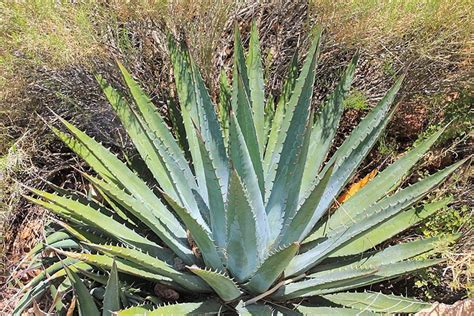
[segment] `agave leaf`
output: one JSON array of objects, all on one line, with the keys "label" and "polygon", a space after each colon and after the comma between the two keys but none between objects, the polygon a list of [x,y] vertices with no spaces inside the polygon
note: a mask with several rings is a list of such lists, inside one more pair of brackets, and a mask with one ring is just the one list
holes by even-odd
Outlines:
[{"label": "agave leaf", "polygon": [[51,126],[50,128],[57,137],[63,142],[73,151],[79,156],[103,178],[115,183],[119,185],[120,181],[116,178],[106,166],[104,162],[100,159],[94,155],[93,151],[90,149],[79,140]]},{"label": "agave leaf", "polygon": [[349,292],[324,295],[323,298],[336,304],[358,309],[363,310],[367,310],[376,312],[391,313],[416,313],[431,306],[431,304],[401,296],[382,294],[384,293],[368,291],[369,292]]},{"label": "agave leaf", "polygon": [[[440,243],[440,237],[433,237],[431,238],[421,239],[388,247],[380,251],[373,251],[362,255],[360,254],[344,257],[333,257],[329,258],[321,264],[312,269],[311,272],[316,272],[337,269],[345,269],[349,267],[355,267],[359,268],[368,267],[374,267],[399,262],[419,256],[419,255],[428,253],[434,250]],[[458,236],[447,236],[445,238],[448,243],[452,243]]]},{"label": "agave leaf", "polygon": [[[223,134],[215,111],[215,107],[211,99],[198,69],[195,64],[191,60],[191,66],[193,73],[193,80],[195,92],[197,99],[197,106],[199,117],[199,125],[200,134],[208,151],[210,157],[220,184],[223,195],[225,197],[227,193],[227,189],[229,174],[229,170],[228,159],[224,142]],[[207,194],[204,199],[207,201]]]},{"label": "agave leaf", "polygon": [[129,308],[118,311],[116,315],[119,316],[149,316],[153,307],[149,305],[145,305],[143,306],[133,306]]},{"label": "agave leaf", "polygon": [[[183,208],[170,198],[167,198],[168,201],[173,208],[181,219],[185,224],[189,230],[193,238],[200,250],[202,254],[204,261],[208,267],[210,267],[216,270],[222,270],[224,269],[222,261],[216,245],[213,240],[209,228],[205,224],[200,222],[193,217],[185,208]],[[162,193],[165,197],[166,197],[166,193]]]},{"label": "agave leaf", "polygon": [[[375,254],[368,257],[364,260],[361,259],[352,265],[368,267],[371,266],[377,266],[400,262],[426,253],[435,249],[437,245],[439,245],[441,241],[440,237],[433,237],[431,238],[421,239],[413,241],[392,246],[380,251]],[[456,238],[456,236],[445,236],[443,240],[452,243]]]},{"label": "agave leaf", "polygon": [[156,137],[158,137],[168,149],[172,155],[176,158],[177,162],[185,175],[189,177],[189,181],[193,184],[190,186],[195,187],[195,181],[185,157],[185,156],[163,119],[144,91],[140,87],[121,63],[117,61],[117,63],[121,71],[123,77],[134,99],[142,118],[146,123],[148,127]]},{"label": "agave leaf", "polygon": [[22,291],[25,292],[34,288],[43,283],[48,283],[48,278],[59,270],[63,269],[65,267],[63,266],[68,266],[76,263],[79,261],[76,259],[71,258],[67,258],[62,260],[62,262],[56,262],[39,272],[39,274],[37,275],[23,287]]},{"label": "agave leaf", "polygon": [[[141,266],[133,262],[131,262],[121,258],[116,258],[115,261],[117,265],[117,270],[120,272],[140,277],[149,280],[157,282],[169,282],[171,285],[172,279],[158,274],[145,269]],[[56,252],[64,255],[68,257],[68,258],[72,258],[103,269],[110,270],[112,266],[114,260],[111,256],[104,255],[81,253],[70,252],[57,250]]]},{"label": "agave leaf", "polygon": [[358,216],[381,198],[385,196],[390,189],[396,186],[406,174],[427,151],[443,132],[446,128],[441,128],[435,133],[420,144],[408,152],[401,158],[389,166],[353,196],[339,207],[326,223],[323,224],[304,242],[313,240],[323,235],[329,231],[348,223],[350,219],[347,214],[354,218]]},{"label": "agave leaf", "polygon": [[166,209],[159,199],[149,187],[122,162],[107,149],[66,121],[62,119],[60,120],[70,132],[97,157],[106,165],[108,170],[113,173],[115,178],[119,181],[119,185],[125,187],[134,197],[142,202],[142,208],[150,210],[154,215],[160,219],[162,225],[156,231],[161,239],[182,259],[187,263],[192,264],[192,252],[180,241],[186,239],[186,233],[179,222],[170,211]]},{"label": "agave leaf", "polygon": [[286,275],[293,275],[303,272],[316,265],[333,252],[346,245],[355,238],[388,220],[422,198],[424,194],[444,180],[462,164],[466,160],[463,160],[436,173],[419,182],[396,193],[384,199],[371,209],[371,213],[364,218],[359,217],[357,222],[347,228],[341,227],[340,232],[334,234],[324,241],[318,244],[313,248],[302,254],[295,257],[285,272]]},{"label": "agave leaf", "polygon": [[[283,89],[278,101],[274,116],[272,121],[270,133],[268,139],[264,157],[263,166],[264,170],[267,171],[273,155],[282,123],[283,120],[286,115],[287,108],[287,104],[290,99],[295,86],[298,75],[298,52],[296,51],[294,55],[290,64],[287,77],[283,85]],[[265,197],[267,200],[268,196],[266,195]],[[271,193],[269,191],[265,193]]]},{"label": "agave leaf", "polygon": [[389,239],[412,226],[445,207],[452,201],[452,198],[447,198],[442,200],[409,209],[400,213],[378,226],[364,233],[349,243],[330,255],[330,257],[344,256],[362,253]]},{"label": "agave leaf", "polygon": [[[174,247],[170,246],[176,254],[186,262],[194,262],[194,255],[187,245],[182,242],[174,243],[168,238],[170,234],[162,233],[163,225],[161,218],[157,217],[153,211],[143,206],[142,202],[126,192],[120,189],[112,183],[108,183],[86,174],[83,174],[93,185],[104,192],[115,201],[121,205],[159,236],[165,243],[168,239],[170,244]],[[167,253],[170,258],[172,253],[164,249],[160,249],[160,252],[154,251],[149,251],[168,261],[170,259],[162,256]],[[154,207],[165,208],[161,201]]]},{"label": "agave leaf", "polygon": [[117,266],[114,260],[112,266],[107,284],[104,296],[102,309],[103,309],[102,315],[105,316],[113,315],[113,312],[117,312],[121,308],[120,295],[120,282],[118,277]]},{"label": "agave leaf", "polygon": [[218,314],[225,310],[223,306],[219,303],[211,300],[211,301],[202,302],[194,303],[180,303],[160,306],[145,314],[148,316],[177,315],[207,315]]},{"label": "agave leaf", "polygon": [[253,304],[245,306],[244,305],[242,301],[237,305],[236,309],[239,315],[246,316],[271,316],[275,314],[273,314],[273,310],[269,305],[263,304]]},{"label": "agave leaf", "polygon": [[60,221],[56,222],[65,229],[72,236],[78,240],[83,242],[96,243],[103,243],[107,242],[107,239],[106,239],[78,226],[69,225],[64,222]]},{"label": "agave leaf", "polygon": [[100,315],[99,311],[95,303],[93,298],[84,284],[77,274],[71,270],[66,266],[64,268],[72,284],[75,293],[78,299],[79,311],[79,315],[84,316],[91,316]]},{"label": "agave leaf", "polygon": [[130,226],[136,227],[137,225],[131,218],[126,215],[124,210],[121,209],[118,205],[99,189],[95,188],[100,195],[106,203],[110,208],[105,206],[103,203],[92,197],[88,194],[93,192],[90,189],[87,196],[78,192],[74,192],[60,187],[50,182],[47,182],[48,186],[52,187],[54,191],[60,195],[72,198],[79,201],[84,204],[91,204],[95,208],[100,210],[103,214],[110,216],[118,215],[118,217],[122,219],[124,223]]},{"label": "agave leaf", "polygon": [[90,207],[73,200],[45,192],[34,189],[31,189],[32,192],[53,203],[50,203],[30,197],[25,197],[30,201],[45,208],[62,217],[67,219],[74,218],[79,220],[93,227],[101,229],[105,233],[125,243],[146,249],[152,252],[160,252],[162,249],[164,254],[166,254],[165,250],[151,241],[145,238],[136,232],[130,229]]},{"label": "agave leaf", "polygon": [[295,89],[288,104],[288,109],[281,127],[281,131],[275,147],[271,161],[267,166],[265,177],[265,191],[270,191],[268,201],[266,207],[272,234],[271,239],[274,240],[278,235],[282,227],[285,210],[287,206],[291,208],[298,202],[297,195],[296,199],[288,196],[288,189],[286,186],[286,182],[290,176],[290,172],[297,161],[299,152],[303,144],[304,139],[303,135],[307,125],[315,76],[315,71],[317,63],[317,58],[319,54],[320,30],[308,54],[305,64],[296,84]]},{"label": "agave leaf", "polygon": [[123,208],[120,204],[115,201],[101,190],[100,189],[96,187],[96,189],[99,193],[106,203],[108,205],[113,209],[115,213],[127,223],[134,227],[137,227],[137,225],[131,217],[127,215],[127,210]]},{"label": "agave leaf", "polygon": [[[233,63],[234,61],[233,69],[233,73],[232,78],[237,78],[239,72],[243,82],[243,86],[247,95],[249,96],[251,95],[250,88],[248,72],[246,64],[245,56],[243,47],[241,37],[240,31],[237,24],[235,24],[234,29],[234,46]],[[232,108],[234,109],[236,108],[234,100],[237,100],[237,81],[233,80],[232,85]]]},{"label": "agave leaf", "polygon": [[[128,248],[119,246],[89,244],[91,247],[111,256],[115,256],[119,258],[122,258],[142,269],[152,272],[171,279],[183,287],[193,291],[206,292],[208,288],[205,283],[195,276],[177,271],[165,262],[159,259],[149,255],[137,249]],[[117,267],[120,271],[120,260],[117,263]]]},{"label": "agave leaf", "polygon": [[213,288],[219,297],[226,302],[232,301],[240,297],[241,293],[239,288],[235,282],[227,276],[221,273],[202,269],[196,266],[192,266],[187,268],[197,275]]},{"label": "agave leaf", "polygon": [[[206,181],[198,144],[193,119],[199,120],[199,114],[197,106],[198,102],[198,97],[196,93],[194,82],[194,76],[191,64],[191,58],[187,49],[183,45],[178,45],[170,35],[168,38],[168,47],[173,67],[174,76],[183,122],[185,128],[187,140],[198,185],[202,196],[207,198],[207,194]],[[197,121],[198,127],[201,123]]]},{"label": "agave leaf", "polygon": [[134,112],[133,112],[125,98],[123,97],[101,77],[97,75],[97,80],[103,92],[114,110],[138,151],[143,160],[151,172],[156,180],[164,190],[168,191],[176,198],[178,197],[178,193],[174,186],[171,178],[167,170],[168,167],[159,154],[157,149],[154,148],[153,142],[148,135],[151,133],[147,126],[144,126]]},{"label": "agave leaf", "polygon": [[[238,82],[236,86],[237,92],[236,98],[232,105],[232,109],[234,112],[242,134],[244,142],[252,162],[252,165],[258,180],[258,187],[263,198],[264,186],[263,171],[262,167],[261,154],[259,147],[256,129],[255,128],[253,115],[249,97],[246,93],[243,83],[241,73],[237,71],[237,77],[234,78]],[[231,144],[231,150],[232,148],[232,142]]]},{"label": "agave leaf", "polygon": [[355,71],[358,59],[358,52],[353,57],[350,63],[345,70],[339,83],[332,94],[330,95],[320,111],[312,128],[311,141],[308,155],[305,166],[305,171],[301,187],[301,193],[307,192],[316,178],[319,171],[328,153],[333,141],[344,108],[343,102],[351,86]]},{"label": "agave leaf", "polygon": [[280,249],[271,254],[266,258],[258,269],[249,281],[245,286],[245,288],[257,293],[262,293],[269,289],[272,284],[274,283],[283,272],[289,262],[296,254],[299,248],[299,243],[294,243]]},{"label": "agave leaf", "polygon": [[298,209],[298,199],[300,191],[302,178],[305,171],[304,167],[308,152],[311,136],[313,117],[313,113],[312,110],[307,121],[303,136],[303,140],[299,148],[295,148],[296,152],[295,160],[291,161],[288,169],[289,171],[287,175],[288,176],[286,185],[287,189],[286,205],[284,207],[283,224],[282,230],[289,225],[294,217],[296,212]]},{"label": "agave leaf", "polygon": [[23,315],[23,311],[29,307],[35,301],[42,297],[49,287],[49,283],[47,282],[41,282],[24,293],[20,299],[16,304],[14,310],[12,311],[12,315],[15,316],[19,316]]},{"label": "agave leaf", "polygon": [[235,169],[231,174],[227,206],[227,267],[235,278],[240,282],[244,281],[249,278],[259,265],[262,255],[259,251],[266,248],[261,243],[259,236],[258,225],[255,213],[249,201],[248,196]]},{"label": "agave leaf", "polygon": [[67,240],[71,238],[71,236],[68,232],[60,230],[54,232],[46,237],[44,241],[37,244],[30,250],[26,256],[26,258],[29,258],[34,256],[41,252],[48,245],[50,245],[63,240]]},{"label": "agave leaf", "polygon": [[374,316],[378,314],[365,310],[361,310],[350,308],[331,307],[311,306],[299,305],[297,309],[303,315],[327,315],[350,316]]},{"label": "agave leaf", "polygon": [[231,89],[228,78],[223,68],[220,73],[219,80],[219,88],[220,88],[218,109],[219,118],[223,132],[225,146],[228,147],[229,125],[229,115],[231,107]]},{"label": "agave leaf", "polygon": [[393,112],[389,115],[387,114],[393,101],[401,85],[403,79],[403,75],[394,85],[379,103],[360,123],[331,158],[328,163],[323,169],[321,173],[323,176],[330,166],[334,163],[334,169],[329,183],[321,201],[315,211],[312,218],[308,223],[303,235],[308,235],[318,221],[329,207],[348,181],[381,134],[390,119]]},{"label": "agave leaf", "polygon": [[[118,221],[122,223],[121,219],[125,219],[127,217],[118,216],[109,208],[108,208],[101,202],[89,195],[93,190],[89,189],[87,196],[79,192],[74,192],[70,190],[64,189],[52,183],[48,182],[48,186],[50,186],[57,194],[77,201],[83,204],[89,205],[93,208],[99,211],[103,214],[109,217],[112,217]],[[130,221],[133,224],[128,227],[137,226]],[[122,221],[125,225],[126,220]]]},{"label": "agave leaf", "polygon": [[222,228],[226,227],[226,217],[224,201],[224,195],[220,186],[220,184],[216,174],[216,171],[212,163],[211,157],[204,143],[199,136],[198,140],[203,160],[203,166],[205,169],[206,182],[209,199],[209,219],[211,231],[217,247],[218,247],[221,252],[226,248],[226,230]]},{"label": "agave leaf", "polygon": [[264,108],[265,113],[264,118],[264,151],[267,144],[272,122],[273,122],[275,113],[275,103],[274,99],[272,95],[269,95],[265,105],[265,110]]},{"label": "agave leaf", "polygon": [[359,269],[353,268],[354,269],[325,271],[313,274],[309,276],[309,279],[297,282],[286,284],[273,294],[273,297],[279,300],[286,300],[299,297],[313,296],[312,293],[334,287],[341,287],[355,282],[359,280],[375,274],[377,270],[372,268],[364,269],[363,268]]},{"label": "agave leaf", "polygon": [[425,269],[444,261],[441,259],[433,259],[429,260],[412,260],[377,266],[377,273],[358,279],[343,285],[340,284],[325,288],[318,289],[307,294],[309,296],[321,295],[359,288],[391,279],[404,275],[408,275],[417,271]]},{"label": "agave leaf", "polygon": [[258,31],[255,21],[253,20],[251,28],[249,48],[246,64],[248,70],[248,74],[250,93],[250,98],[252,106],[253,118],[259,146],[259,152],[263,155],[265,142],[264,127],[264,107],[265,103],[264,98],[264,86],[263,73]]},{"label": "agave leaf", "polygon": [[321,180],[318,177],[313,186],[313,188],[310,194],[298,208],[296,215],[292,218],[288,226],[284,227],[284,228],[281,234],[282,235],[280,243],[281,244],[298,241],[299,243],[304,237],[302,234],[304,230],[306,224],[311,218],[316,207],[320,201],[322,196],[331,177],[332,173],[332,169],[331,167]]},{"label": "agave leaf", "polygon": [[231,159],[234,167],[247,194],[248,201],[256,219],[256,223],[257,237],[259,241],[259,245],[260,257],[263,257],[263,253],[270,242],[269,238],[270,230],[263,202],[262,192],[259,190],[258,179],[254,168],[238,121],[233,113],[231,113],[230,132],[230,145]]},{"label": "agave leaf", "polygon": [[376,213],[380,210],[390,206],[390,205],[394,203],[398,203],[403,200],[407,200],[412,202],[416,202],[428,192],[443,181],[465,162],[468,159],[464,159],[433,174],[421,180],[416,183],[401,190],[391,195],[384,198],[363,213],[359,215],[359,218],[369,216]]}]

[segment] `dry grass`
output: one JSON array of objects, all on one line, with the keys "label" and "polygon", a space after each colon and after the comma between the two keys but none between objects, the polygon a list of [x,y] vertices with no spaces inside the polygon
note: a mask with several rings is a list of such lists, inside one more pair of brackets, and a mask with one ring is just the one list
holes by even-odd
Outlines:
[{"label": "dry grass", "polygon": [[452,49],[462,53],[472,53],[472,39],[474,24],[474,7],[471,0],[394,0],[390,1],[378,0],[353,0],[349,1],[333,0],[310,0],[314,16],[336,34],[338,41],[347,41],[358,46],[362,44],[371,47],[388,44],[394,41],[407,40],[407,36],[411,37],[407,45],[417,48],[422,56],[450,59],[450,55],[440,56],[439,48]]}]

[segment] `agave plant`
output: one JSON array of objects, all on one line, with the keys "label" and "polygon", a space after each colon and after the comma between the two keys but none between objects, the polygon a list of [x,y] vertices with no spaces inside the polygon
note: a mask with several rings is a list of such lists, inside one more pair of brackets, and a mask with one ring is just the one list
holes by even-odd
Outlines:
[{"label": "agave plant", "polygon": [[[315,112],[311,105],[320,41],[320,31],[316,31],[299,75],[297,70],[298,56],[293,58],[283,90],[274,106],[271,95],[266,102],[258,32],[253,24],[247,55],[244,51],[238,29],[235,34],[232,86],[223,77],[219,107],[214,104],[197,67],[184,46],[169,37],[169,49],[180,107],[171,127],[126,69],[118,64],[131,96],[126,98],[99,76],[98,82],[134,144],[148,170],[144,172],[131,163],[125,163],[101,144],[59,116],[63,129],[51,127],[55,134],[92,167],[94,174],[83,174],[101,197],[85,196],[53,186],[55,194],[31,188],[32,195],[25,198],[57,214],[59,228],[31,253],[36,263],[45,247],[56,255],[42,258],[49,262],[45,270],[28,284],[15,312],[19,313],[50,289],[58,312],[65,313],[62,296],[73,291],[80,315],[111,315],[142,315],[222,313],[256,314],[367,315],[382,313],[413,313],[430,305],[407,297],[360,290],[372,284],[418,271],[439,263],[441,259],[416,259],[419,255],[434,251],[437,238],[417,240],[388,247],[375,247],[447,205],[449,198],[419,205],[414,205],[461,165],[462,161],[433,174],[408,187],[397,188],[410,170],[443,132],[439,130],[382,171],[355,194],[341,204],[336,199],[346,187],[386,126],[393,112],[392,104],[402,83],[402,76],[329,158],[328,157],[343,110],[343,102],[354,76],[358,55],[353,56],[334,91]],[[165,295],[155,296],[153,285],[181,303],[163,303]]]}]

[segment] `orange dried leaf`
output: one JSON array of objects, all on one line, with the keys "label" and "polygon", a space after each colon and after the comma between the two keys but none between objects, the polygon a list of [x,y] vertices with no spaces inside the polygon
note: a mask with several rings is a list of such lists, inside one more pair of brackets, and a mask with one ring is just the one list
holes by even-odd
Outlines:
[{"label": "orange dried leaf", "polygon": [[347,190],[342,194],[341,194],[337,200],[340,204],[344,203],[347,200],[354,195],[361,189],[371,180],[375,177],[378,171],[379,170],[375,169],[368,174],[363,178],[357,182],[351,185],[348,190]]}]

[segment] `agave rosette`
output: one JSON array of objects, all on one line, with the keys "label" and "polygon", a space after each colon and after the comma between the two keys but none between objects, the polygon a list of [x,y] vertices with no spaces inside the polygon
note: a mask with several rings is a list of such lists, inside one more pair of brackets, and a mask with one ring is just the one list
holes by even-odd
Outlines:
[{"label": "agave rosette", "polygon": [[[83,174],[101,196],[101,201],[58,188],[52,193],[31,189],[34,195],[26,198],[56,214],[62,228],[51,235],[31,253],[36,260],[44,247],[54,249],[57,255],[42,273],[29,283],[15,313],[20,312],[52,287],[57,296],[73,288],[81,315],[111,314],[118,311],[118,315],[192,314],[238,312],[242,314],[317,314],[360,315],[364,314],[417,312],[430,304],[400,296],[356,290],[379,282],[423,269],[439,263],[439,259],[415,259],[421,254],[434,250],[437,239],[432,238],[404,243],[379,250],[373,248],[449,204],[449,198],[416,206],[417,202],[461,165],[462,161],[433,174],[408,187],[396,187],[442,133],[442,128],[380,172],[360,190],[340,205],[335,202],[385,128],[393,112],[392,104],[402,83],[402,76],[337,149],[332,156],[328,156],[343,110],[343,101],[351,86],[358,58],[356,53],[343,73],[340,82],[315,113],[311,106],[320,42],[320,31],[316,32],[299,74],[297,70],[298,56],[293,58],[283,90],[274,106],[272,96],[265,99],[263,75],[258,35],[253,24],[247,55],[243,48],[238,30],[235,34],[232,86],[223,77],[219,107],[213,103],[200,73],[185,47],[169,38],[169,49],[180,107],[179,116],[171,128],[138,84],[120,63],[120,69],[131,96],[126,98],[99,76],[98,81],[146,166],[150,176],[137,172],[101,144],[61,118],[62,130],[52,127],[54,133],[92,167],[94,174]],[[140,289],[147,282],[181,294],[181,303],[167,304],[153,294]],[[58,305],[58,311],[64,311],[65,306]]]}]

